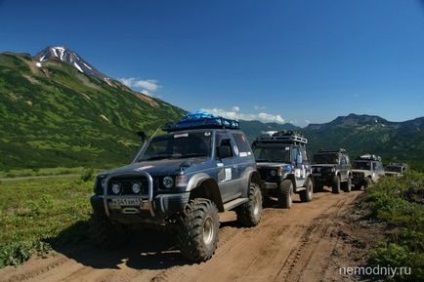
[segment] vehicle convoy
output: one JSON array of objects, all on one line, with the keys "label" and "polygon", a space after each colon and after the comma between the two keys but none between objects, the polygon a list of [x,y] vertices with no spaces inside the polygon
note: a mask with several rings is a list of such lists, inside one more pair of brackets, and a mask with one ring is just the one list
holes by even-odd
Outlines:
[{"label": "vehicle convoy", "polygon": [[97,177],[91,202],[93,210],[91,225],[92,232],[98,245],[105,248],[116,248],[125,243],[132,229],[148,227],[159,227],[167,229],[175,235],[182,255],[194,262],[201,262],[210,259],[216,250],[219,230],[219,212],[234,210],[241,225],[248,227],[256,226],[261,221],[262,197],[260,189],[260,177],[250,145],[245,135],[240,129],[237,121],[226,119],[204,112],[194,112],[187,115],[178,122],[167,124],[163,129],[163,134],[153,136],[145,142],[130,164],[116,169],[100,173]]},{"label": "vehicle convoy", "polygon": [[324,185],[332,188],[332,192],[338,194],[342,189],[346,192],[350,192],[352,184],[352,174],[349,156],[345,149],[339,148],[341,149],[321,149],[313,155],[313,160],[312,169],[314,180],[314,191],[322,191]]},{"label": "vehicle convoy", "polygon": [[410,169],[409,168],[408,164],[404,163],[391,163],[386,166],[384,166],[385,175],[388,176],[401,176],[406,172]]},{"label": "vehicle convoy", "polygon": [[385,175],[383,165],[381,161],[381,157],[373,154],[366,154],[356,158],[353,162],[352,167],[352,177],[353,175],[352,182],[356,190],[361,189],[363,186],[365,190],[370,184],[375,183],[382,177]]},{"label": "vehicle convoy", "polygon": [[252,145],[257,164],[257,168],[261,176],[261,187],[262,193],[265,198],[274,197],[278,198],[278,206],[282,208],[290,208],[292,205],[292,198],[294,193],[298,193],[302,202],[308,202],[312,200],[313,194],[313,183],[311,166],[308,160],[306,149],[307,139],[299,133],[291,131],[271,131],[263,134],[256,138]]}]

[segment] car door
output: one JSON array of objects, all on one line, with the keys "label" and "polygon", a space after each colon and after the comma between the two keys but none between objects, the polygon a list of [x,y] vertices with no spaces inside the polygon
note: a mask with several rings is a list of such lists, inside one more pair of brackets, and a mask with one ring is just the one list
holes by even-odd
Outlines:
[{"label": "car door", "polygon": [[292,155],[294,163],[294,171],[296,182],[296,186],[299,187],[303,186],[306,179],[306,170],[308,169],[305,165],[303,161],[304,156],[303,155],[301,149],[299,145],[293,145],[292,148]]},{"label": "car door", "polygon": [[[236,198],[241,195],[240,190],[240,179],[237,164],[237,155],[234,150],[235,146],[234,141],[228,133],[224,132],[217,132],[216,136],[216,140],[215,144],[217,144],[216,153],[217,168],[217,173],[216,177],[218,185],[221,191],[222,198],[224,203]],[[218,154],[221,146],[229,147],[230,151],[231,152],[229,156],[222,157]]]}]

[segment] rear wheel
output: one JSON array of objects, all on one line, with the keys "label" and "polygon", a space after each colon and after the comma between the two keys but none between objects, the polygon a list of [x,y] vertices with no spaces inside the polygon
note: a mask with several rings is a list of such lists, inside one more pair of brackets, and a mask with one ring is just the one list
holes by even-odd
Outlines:
[{"label": "rear wheel", "polygon": [[259,223],[261,219],[262,207],[262,196],[261,191],[257,183],[251,182],[249,189],[249,201],[245,203],[236,209],[237,218],[240,223],[245,226],[250,227],[255,226]]},{"label": "rear wheel", "polygon": [[287,179],[285,179],[280,185],[278,191],[278,206],[281,208],[291,208],[292,204],[293,185],[291,180]]},{"label": "rear wheel", "polygon": [[336,174],[333,178],[332,183],[332,193],[339,194],[341,189],[341,184],[340,177],[337,175]]}]

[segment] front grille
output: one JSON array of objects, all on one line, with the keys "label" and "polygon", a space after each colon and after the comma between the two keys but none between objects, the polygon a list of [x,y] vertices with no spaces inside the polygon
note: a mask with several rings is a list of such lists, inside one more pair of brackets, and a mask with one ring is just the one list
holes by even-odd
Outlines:
[{"label": "front grille", "polygon": [[[271,173],[271,169],[260,169],[259,172],[260,175],[262,180],[266,182],[277,182],[278,178],[278,176],[272,176]],[[277,169],[273,169],[274,171]]]}]

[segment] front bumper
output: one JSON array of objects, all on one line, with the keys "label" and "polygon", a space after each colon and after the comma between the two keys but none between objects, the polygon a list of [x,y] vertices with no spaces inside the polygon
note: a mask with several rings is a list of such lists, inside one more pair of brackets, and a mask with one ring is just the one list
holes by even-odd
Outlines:
[{"label": "front bumper", "polygon": [[99,213],[120,221],[131,218],[130,222],[148,220],[156,218],[159,219],[181,212],[189,202],[190,194],[188,191],[183,193],[173,194],[163,194],[155,196],[151,203],[147,203],[149,199],[142,199],[140,205],[133,205],[117,204],[113,201],[118,197],[106,197],[102,195],[93,195],[90,199],[92,207],[95,213]]}]

